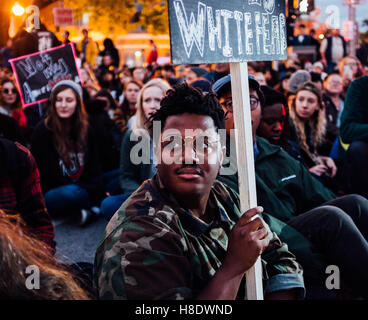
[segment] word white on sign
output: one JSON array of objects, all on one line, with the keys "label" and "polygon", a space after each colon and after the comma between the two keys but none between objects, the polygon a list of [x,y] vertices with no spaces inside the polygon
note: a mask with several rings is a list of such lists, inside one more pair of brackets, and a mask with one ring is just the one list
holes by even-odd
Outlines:
[{"label": "word white on sign", "polygon": [[[190,58],[194,44],[203,58],[206,51],[217,51],[217,48],[222,50],[222,54],[224,58],[230,58],[235,56],[268,55],[278,55],[283,54],[287,47],[286,38],[286,20],[283,12],[277,15],[273,14],[275,5],[275,0],[263,1],[263,6],[261,0],[249,0],[248,5],[256,7],[255,11],[244,11],[221,9],[215,9],[211,6],[199,1],[196,16],[193,11],[188,15],[183,0],[174,0],[173,4],[177,21],[187,57]],[[231,47],[230,40],[235,36],[237,45],[236,47]],[[236,34],[230,33],[232,28],[236,28]],[[208,32],[208,41],[205,41],[206,32]],[[257,10],[263,8],[262,12]]]}]

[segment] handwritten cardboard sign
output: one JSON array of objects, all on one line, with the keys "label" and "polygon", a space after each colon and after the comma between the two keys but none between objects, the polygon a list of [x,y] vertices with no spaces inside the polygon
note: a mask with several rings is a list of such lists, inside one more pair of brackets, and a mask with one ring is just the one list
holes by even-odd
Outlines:
[{"label": "handwritten cardboard sign", "polygon": [[169,0],[169,16],[171,47],[171,53],[173,64],[187,64],[256,61],[285,60],[287,56],[285,1],[267,0],[233,0],[229,1],[211,0]]},{"label": "handwritten cardboard sign", "polygon": [[79,70],[76,64],[75,59],[76,56],[74,46],[71,42],[70,44],[63,45],[46,50],[8,60],[11,64],[20,92],[22,103],[24,107],[28,107],[37,103],[47,101],[50,96],[51,90],[56,83],[62,80],[72,80],[79,84],[80,82]]}]

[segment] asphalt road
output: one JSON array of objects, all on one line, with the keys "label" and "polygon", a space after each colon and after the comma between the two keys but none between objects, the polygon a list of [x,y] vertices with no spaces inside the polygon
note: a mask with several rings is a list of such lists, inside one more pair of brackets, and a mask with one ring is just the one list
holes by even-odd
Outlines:
[{"label": "asphalt road", "polygon": [[105,228],[108,222],[103,218],[101,217],[84,227],[81,227],[74,225],[69,221],[60,219],[58,220],[53,220],[56,245],[56,257],[68,263],[85,262],[93,263],[96,250],[101,239],[104,233]]}]

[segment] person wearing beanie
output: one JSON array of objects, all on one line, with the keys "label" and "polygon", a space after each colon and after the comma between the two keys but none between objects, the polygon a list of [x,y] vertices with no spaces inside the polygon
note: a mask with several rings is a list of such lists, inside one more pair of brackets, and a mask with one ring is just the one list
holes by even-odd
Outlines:
[{"label": "person wearing beanie", "polygon": [[190,67],[192,68],[188,68],[186,71],[185,79],[187,83],[191,85],[194,81],[201,80],[208,80],[205,78],[208,72],[206,69],[198,67]]},{"label": "person wearing beanie", "polygon": [[195,88],[199,88],[205,93],[209,92],[211,85],[211,83],[207,80],[197,80],[193,82],[192,81],[191,86]]},{"label": "person wearing beanie", "polygon": [[99,160],[96,140],[92,130],[90,129],[87,115],[82,98],[82,88],[74,82],[69,80],[64,80],[59,82],[53,87],[50,98],[51,102],[47,117],[37,125],[31,138],[31,151],[35,158],[39,168],[41,185],[45,198],[46,206],[51,216],[69,216],[82,225],[88,222],[93,215],[93,212],[98,212],[97,207],[104,196],[104,188],[102,178],[102,172]]},{"label": "person wearing beanie", "polygon": [[309,72],[305,70],[299,70],[297,71],[291,75],[289,82],[289,91],[294,94],[295,94],[299,86],[306,82],[311,81],[311,76]]}]

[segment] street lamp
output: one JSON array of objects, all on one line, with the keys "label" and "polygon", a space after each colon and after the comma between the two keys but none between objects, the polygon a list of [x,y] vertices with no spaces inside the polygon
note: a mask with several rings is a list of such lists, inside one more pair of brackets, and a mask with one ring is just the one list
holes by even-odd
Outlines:
[{"label": "street lamp", "polygon": [[12,11],[15,16],[22,16],[24,14],[25,10],[18,2],[15,2],[15,3],[12,8]]},{"label": "street lamp", "polygon": [[11,10],[10,21],[10,23],[8,33],[9,37],[13,38],[16,34],[16,30],[18,29],[19,25],[19,18],[16,18],[23,16],[25,12],[25,9],[17,2],[15,2]]}]

